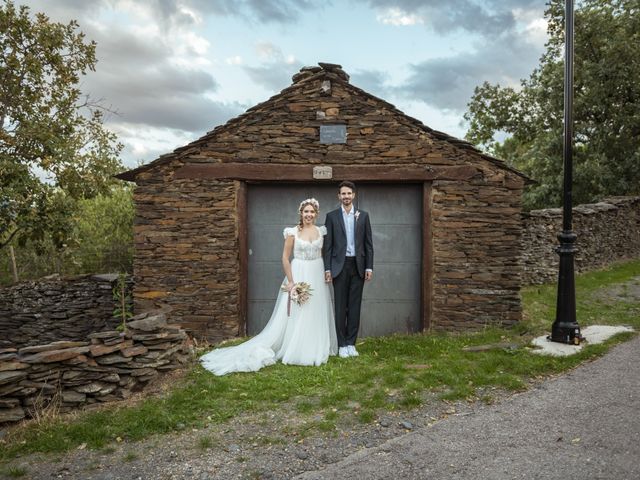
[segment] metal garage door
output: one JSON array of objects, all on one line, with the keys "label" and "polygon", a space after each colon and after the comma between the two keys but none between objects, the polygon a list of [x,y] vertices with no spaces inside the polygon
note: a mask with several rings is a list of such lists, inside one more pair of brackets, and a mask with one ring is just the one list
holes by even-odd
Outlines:
[{"label": "metal garage door", "polygon": [[[374,280],[365,284],[359,336],[379,336],[397,332],[414,332],[420,329],[420,309],[422,238],[422,185],[394,185],[358,185],[356,207],[370,212],[375,253],[374,262]],[[283,241],[282,231],[285,226],[294,226],[297,221],[297,208],[300,201],[309,197],[315,197],[320,203],[321,210],[318,225],[322,224],[327,212],[338,207],[337,184],[325,185],[305,185],[273,184],[269,185],[249,185],[248,190],[248,319],[247,326],[250,336],[260,332],[270,317],[276,296],[284,276],[281,264]]]}]

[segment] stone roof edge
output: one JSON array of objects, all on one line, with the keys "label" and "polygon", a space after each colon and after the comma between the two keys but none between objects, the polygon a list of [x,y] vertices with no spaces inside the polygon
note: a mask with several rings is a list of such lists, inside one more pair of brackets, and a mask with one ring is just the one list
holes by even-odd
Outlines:
[{"label": "stone roof edge", "polygon": [[115,178],[134,182],[136,177],[140,173],[157,167],[167,163],[179,157],[181,153],[209,140],[215,135],[232,127],[239,123],[253,112],[260,109],[291,91],[298,88],[302,85],[316,80],[322,77],[330,76],[332,80],[340,82],[343,86],[384,105],[396,114],[406,119],[413,125],[437,139],[451,144],[456,147],[470,151],[501,168],[509,171],[523,178],[528,185],[537,183],[522,172],[508,165],[504,161],[484,153],[472,144],[468,142],[430,128],[421,121],[404,113],[392,104],[353,85],[346,79],[330,70],[321,69],[321,70],[305,77],[295,82],[268,99],[251,107],[241,114],[212,129],[199,138],[184,146],[176,148],[173,152],[162,155],[149,163],[128,171],[115,175]]},{"label": "stone roof edge", "polygon": [[391,110],[398,115],[407,119],[412,124],[439,140],[449,143],[458,148],[470,151],[487,160],[492,163],[521,177],[529,184],[538,183],[516,168],[510,166],[502,160],[485,153],[480,150],[472,143],[433,129],[426,125],[420,120],[410,116],[400,110],[394,105],[351,84],[340,79],[346,87],[355,90],[360,94],[375,100],[386,105]]},{"label": "stone roof edge", "polygon": [[[305,78],[287,87],[268,99],[251,107],[239,115],[230,119],[226,122],[213,128],[202,136],[186,145],[177,148],[172,152],[162,155],[156,159],[148,163],[131,170],[115,175],[116,178],[128,181],[134,181],[137,174],[165,164],[179,157],[182,152],[207,141],[217,134],[234,126],[254,111],[259,109],[285,94],[294,88],[298,88],[300,84],[305,83],[310,79],[316,76]],[[321,73],[329,73],[324,71]]]}]

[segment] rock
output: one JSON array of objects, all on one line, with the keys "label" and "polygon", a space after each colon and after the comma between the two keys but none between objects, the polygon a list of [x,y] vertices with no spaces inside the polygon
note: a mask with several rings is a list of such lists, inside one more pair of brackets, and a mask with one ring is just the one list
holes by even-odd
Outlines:
[{"label": "rock", "polygon": [[146,345],[149,350],[166,350],[170,348],[173,344],[170,342],[164,342],[160,343],[148,344]]},{"label": "rock", "polygon": [[86,400],[86,396],[84,393],[80,393],[72,390],[63,390],[61,397],[63,402],[68,403],[82,403]]},{"label": "rock", "polygon": [[164,313],[159,313],[154,315],[144,318],[137,320],[132,320],[127,323],[127,327],[131,329],[145,331],[154,331],[159,329],[167,325],[166,316]]},{"label": "rock", "polygon": [[13,407],[15,408],[4,409],[0,409],[0,424],[6,422],[15,422],[24,419],[26,415],[24,409],[21,407]]},{"label": "rock", "polygon": [[[90,346],[79,346],[72,348],[68,348],[61,350],[47,350],[27,356],[21,357],[21,361],[28,363],[47,363],[58,362],[76,357],[81,354],[90,351]],[[81,344],[87,345],[86,341]]]},{"label": "rock", "polygon": [[74,389],[77,392],[87,394],[94,393],[98,392],[106,386],[107,385],[100,382],[93,382],[91,383],[79,386]]},{"label": "rock", "polygon": [[125,338],[124,334],[122,334],[118,337],[110,338],[103,339],[103,344],[109,346],[118,344],[124,342]]},{"label": "rock", "polygon": [[88,345],[88,342],[80,341],[57,341],[44,345],[40,345],[22,348],[18,351],[20,355],[42,352],[54,350],[70,349],[76,347],[82,347]]},{"label": "rock", "polygon": [[123,349],[120,353],[125,357],[134,357],[134,356],[146,354],[149,350],[143,345],[139,345],[141,346],[135,346]]},{"label": "rock", "polygon": [[172,342],[171,341],[186,339],[186,333],[177,333],[161,332],[159,333],[143,334],[139,334],[133,333],[132,336],[133,340],[142,341],[146,344],[149,343]]},{"label": "rock", "polygon": [[55,384],[46,383],[40,382],[35,382],[28,380],[21,380],[18,385],[24,389],[28,388],[33,389],[38,392],[42,394],[51,395],[56,391],[57,387]]},{"label": "rock", "polygon": [[[14,395],[22,397],[29,397],[33,395],[37,392],[39,391],[39,389],[35,387],[24,387],[19,391],[14,394]],[[25,402],[30,404],[31,398],[26,398]]]},{"label": "rock", "polygon": [[73,358],[65,361],[66,364],[71,365],[75,365],[86,364],[86,365],[94,367],[98,365],[95,360],[86,356],[81,354],[76,357]]},{"label": "rock", "polygon": [[110,365],[118,363],[126,363],[132,361],[132,358],[128,357],[124,357],[119,354],[112,354],[110,355],[102,356],[97,358],[96,361],[101,365]]},{"label": "rock", "polygon": [[115,391],[118,387],[119,386],[111,384],[107,384],[102,388],[101,388],[99,392],[98,391],[97,396],[102,396],[107,395]]},{"label": "rock", "polygon": [[21,371],[17,371],[0,371],[0,385],[4,385],[10,383],[16,382],[28,376],[26,372]]},{"label": "rock", "polygon": [[402,421],[398,424],[407,430],[413,430],[414,427],[412,423],[408,421]]},{"label": "rock", "polygon": [[299,451],[297,452],[296,453],[296,457],[301,460],[305,460],[309,458],[309,454],[307,452],[303,451]]},{"label": "rock", "polygon": [[140,368],[135,370],[131,373],[131,377],[136,377],[153,374],[156,370],[152,368]]},{"label": "rock", "polygon": [[0,399],[0,409],[5,408],[3,409],[14,408],[20,405],[20,401],[18,398],[4,397]]},{"label": "rock", "polygon": [[0,386],[0,397],[4,396],[8,396],[20,391],[22,388],[21,386],[13,384],[8,384],[4,386]]},{"label": "rock", "polygon": [[43,381],[52,383],[57,381],[61,374],[59,370],[56,370],[47,366],[41,367],[39,370],[37,365],[34,365],[29,373],[30,380],[37,381]]},{"label": "rock", "polygon": [[112,331],[97,332],[88,335],[88,338],[93,339],[104,339],[119,338],[121,337],[121,333],[117,331],[114,330]]},{"label": "rock", "polygon": [[117,373],[113,373],[102,377],[102,379],[101,380],[108,383],[119,383],[121,378]]},{"label": "rock", "polygon": [[143,384],[148,382],[153,379],[158,375],[158,372],[154,371],[153,373],[148,375],[136,377],[137,381]]},{"label": "rock", "polygon": [[14,361],[10,362],[0,362],[0,371],[7,371],[24,369],[29,368],[30,365],[26,363]]},{"label": "rock", "polygon": [[122,341],[119,338],[119,342],[112,345],[92,345],[90,351],[90,352],[93,357],[97,357],[111,353],[122,349],[123,348],[131,347],[133,344],[132,340]]},{"label": "rock", "polygon": [[225,450],[230,453],[240,453],[241,449],[239,445],[235,444],[231,444],[227,446]]},{"label": "rock", "polygon": [[64,381],[69,380],[73,380],[78,378],[82,378],[86,375],[83,371],[75,370],[67,370],[62,374],[62,378]]}]

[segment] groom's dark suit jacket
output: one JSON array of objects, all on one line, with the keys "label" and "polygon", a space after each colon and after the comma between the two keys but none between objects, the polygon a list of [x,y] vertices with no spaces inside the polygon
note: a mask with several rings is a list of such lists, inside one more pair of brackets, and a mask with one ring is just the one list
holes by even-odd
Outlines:
[{"label": "groom's dark suit jacket", "polygon": [[[323,256],[325,271],[330,271],[333,278],[339,275],[343,268],[346,256],[347,240],[345,226],[342,214],[342,209],[339,208],[328,213],[325,222],[327,233],[324,239],[323,248]],[[364,277],[366,269],[373,269],[373,258],[374,256],[371,227],[368,213],[364,211],[356,209],[355,232],[355,256],[359,277]]]}]

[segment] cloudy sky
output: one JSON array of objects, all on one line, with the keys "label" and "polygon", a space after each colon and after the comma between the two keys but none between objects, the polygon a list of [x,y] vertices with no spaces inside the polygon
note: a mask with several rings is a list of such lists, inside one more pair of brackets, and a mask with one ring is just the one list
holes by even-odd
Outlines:
[{"label": "cloudy sky", "polygon": [[546,40],[545,0],[90,0],[15,0],[60,22],[76,19],[88,38],[97,41],[98,70],[84,77],[82,90],[112,109],[106,123],[126,146],[122,156],[127,166],[146,163],[194,139],[290,85],[292,76],[303,66],[324,62],[341,64],[351,78],[351,83],[384,99],[433,128],[461,138],[466,130],[462,117],[474,87],[485,81],[515,86],[537,65]]}]

